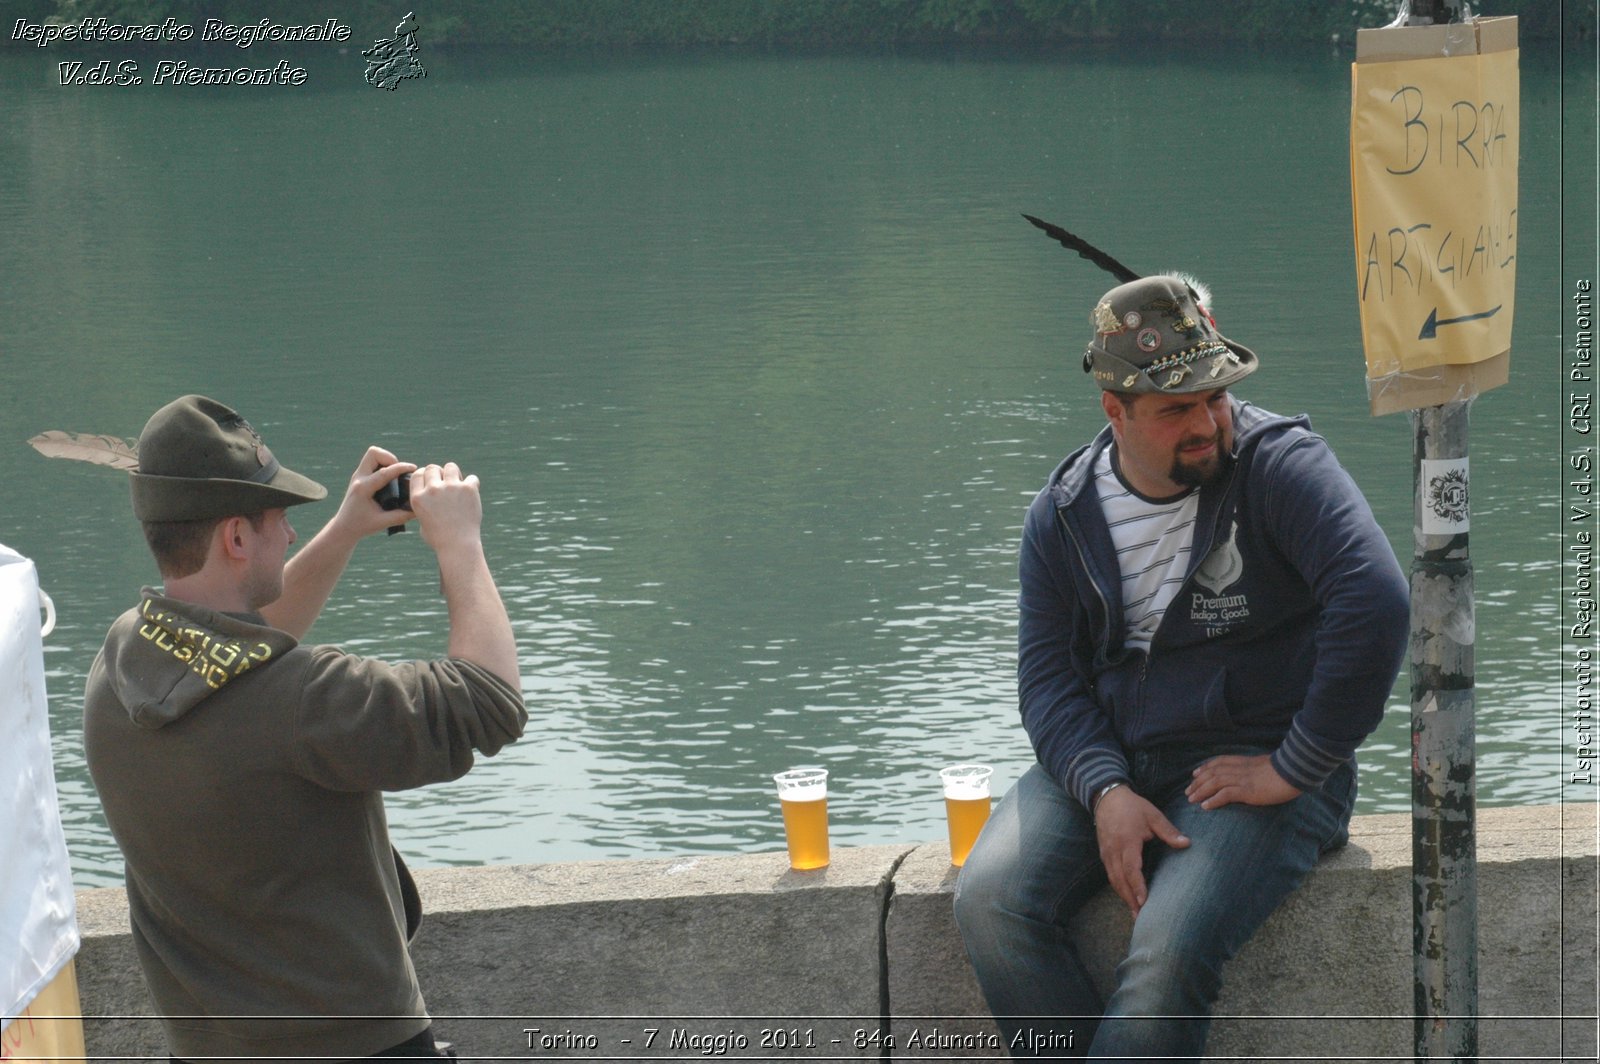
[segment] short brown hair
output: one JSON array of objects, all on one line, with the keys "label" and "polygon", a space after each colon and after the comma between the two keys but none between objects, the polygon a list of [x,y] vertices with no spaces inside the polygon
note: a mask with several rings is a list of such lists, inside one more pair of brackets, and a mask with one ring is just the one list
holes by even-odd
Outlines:
[{"label": "short brown hair", "polygon": [[[141,523],[145,538],[163,578],[176,579],[192,575],[204,567],[212,533],[226,517],[217,517],[183,521],[147,521]],[[258,533],[265,527],[265,511],[243,515]]]}]

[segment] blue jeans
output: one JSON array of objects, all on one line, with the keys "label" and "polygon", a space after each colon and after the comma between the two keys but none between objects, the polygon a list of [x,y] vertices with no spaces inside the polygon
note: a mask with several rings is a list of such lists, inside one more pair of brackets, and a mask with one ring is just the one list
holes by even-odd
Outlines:
[{"label": "blue jeans", "polygon": [[1322,853],[1345,844],[1355,792],[1354,763],[1342,765],[1321,788],[1277,806],[1228,805],[1208,812],[1183,795],[1193,769],[1215,755],[1266,753],[1258,747],[1166,747],[1134,753],[1131,766],[1133,790],[1157,806],[1192,843],[1179,851],[1153,841],[1144,853],[1148,898],[1134,924],[1127,958],[1117,967],[1115,992],[1105,1002],[1096,991],[1067,933],[1067,921],[1107,882],[1091,815],[1038,764],[1029,769],[996,808],[959,875],[954,913],[981,988],[1013,1055],[1091,1056],[1097,1059],[1194,1059],[1203,1053],[1213,1005],[1221,989],[1221,968],[1303,879]]}]

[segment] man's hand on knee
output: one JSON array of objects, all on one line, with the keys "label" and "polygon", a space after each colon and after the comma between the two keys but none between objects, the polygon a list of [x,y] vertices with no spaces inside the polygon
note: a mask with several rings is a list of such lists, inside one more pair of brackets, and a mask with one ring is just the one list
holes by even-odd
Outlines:
[{"label": "man's hand on knee", "polygon": [[1147,898],[1147,886],[1142,872],[1143,848],[1147,842],[1156,837],[1173,848],[1186,848],[1190,841],[1151,803],[1134,792],[1127,786],[1119,786],[1105,794],[1097,804],[1094,813],[1100,855],[1112,887],[1136,919]]},{"label": "man's hand on knee", "polygon": [[1271,764],[1270,755],[1247,756],[1225,755],[1207,761],[1193,771],[1193,778],[1185,793],[1191,803],[1198,803],[1206,810],[1216,809],[1234,802],[1253,805],[1274,805],[1289,801],[1303,793],[1280,776]]}]

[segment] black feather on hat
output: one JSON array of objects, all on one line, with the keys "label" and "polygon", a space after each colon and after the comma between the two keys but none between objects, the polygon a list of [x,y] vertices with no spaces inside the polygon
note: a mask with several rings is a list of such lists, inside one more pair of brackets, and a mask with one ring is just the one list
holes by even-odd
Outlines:
[{"label": "black feather on hat", "polygon": [[1066,247],[1113,274],[1121,283],[1103,295],[1090,317],[1095,334],[1084,352],[1083,367],[1105,391],[1177,394],[1223,389],[1258,369],[1257,355],[1221,335],[1209,310],[1209,292],[1190,276],[1173,273],[1141,277],[1116,259],[1063,228],[1024,213],[1024,218]]}]

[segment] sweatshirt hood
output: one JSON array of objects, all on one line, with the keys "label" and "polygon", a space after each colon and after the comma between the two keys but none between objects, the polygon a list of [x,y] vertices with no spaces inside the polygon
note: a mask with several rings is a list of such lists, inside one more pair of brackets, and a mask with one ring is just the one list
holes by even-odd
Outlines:
[{"label": "sweatshirt hood", "polygon": [[108,636],[102,662],[116,695],[136,724],[154,730],[180,719],[214,693],[250,671],[269,666],[298,644],[294,637],[265,623],[259,615],[225,613],[166,597],[146,587],[138,606],[120,619]]},{"label": "sweatshirt hood", "polygon": [[[1070,505],[1092,478],[1092,471],[1099,452],[1112,444],[1114,438],[1111,426],[1107,423],[1090,442],[1069,455],[1054,470],[1048,482],[1048,491],[1057,509]],[[1285,416],[1266,411],[1248,402],[1233,398],[1233,458],[1237,460],[1247,449],[1256,446],[1264,437],[1292,427],[1311,430],[1308,415]]]}]

